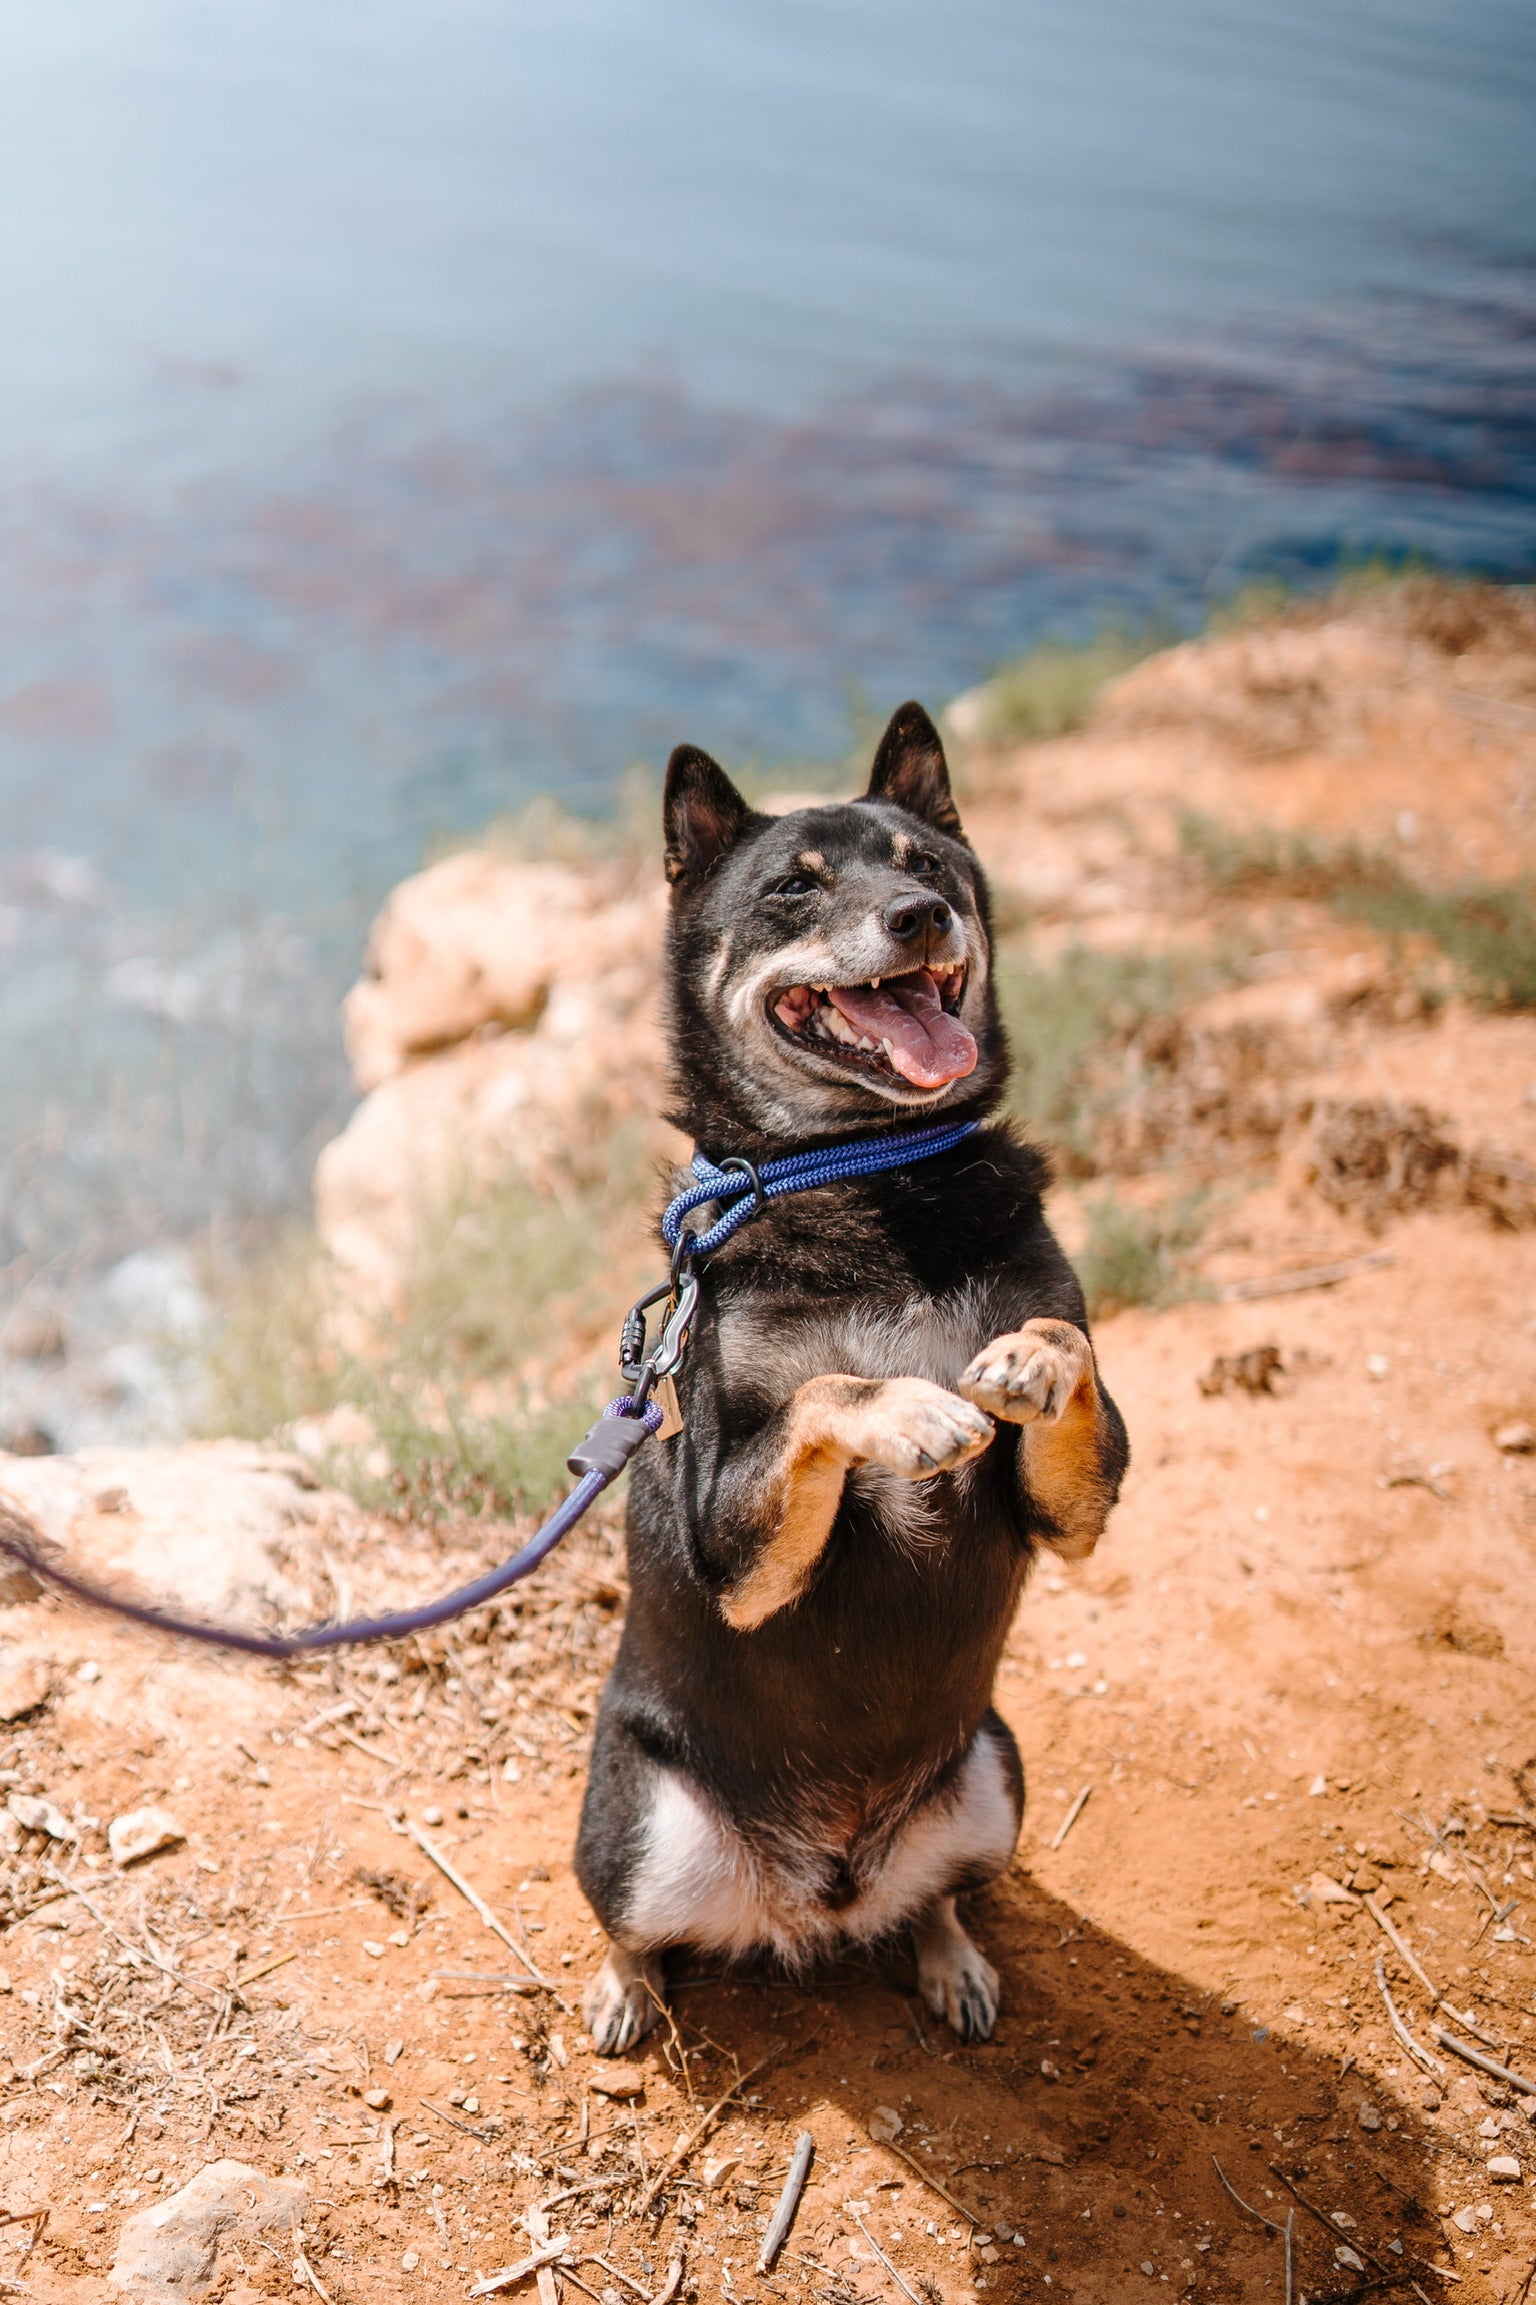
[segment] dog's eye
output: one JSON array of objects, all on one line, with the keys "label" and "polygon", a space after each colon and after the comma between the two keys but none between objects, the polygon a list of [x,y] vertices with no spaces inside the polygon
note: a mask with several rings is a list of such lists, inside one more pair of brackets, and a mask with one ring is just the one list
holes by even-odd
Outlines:
[{"label": "dog's eye", "polygon": [[777,896],[790,897],[802,896],[815,890],[819,884],[811,875],[803,872],[795,872],[786,876],[774,885],[770,893]]},{"label": "dog's eye", "polygon": [[925,852],[918,852],[911,857],[907,866],[908,874],[919,877],[930,877],[940,870],[939,859]]}]

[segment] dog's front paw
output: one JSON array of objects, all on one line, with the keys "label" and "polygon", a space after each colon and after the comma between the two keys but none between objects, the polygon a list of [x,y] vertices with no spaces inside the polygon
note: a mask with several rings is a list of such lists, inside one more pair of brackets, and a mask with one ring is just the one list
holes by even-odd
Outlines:
[{"label": "dog's front paw", "polygon": [[588,1989],[584,2003],[584,2019],[598,2056],[618,2056],[644,2037],[656,2024],[662,2011],[663,1966],[658,1958],[642,1959],[614,1945]]},{"label": "dog's front paw", "polygon": [[857,1441],[857,1456],[908,1479],[921,1480],[953,1469],[983,1452],[995,1435],[991,1420],[970,1402],[926,1380],[913,1378],[887,1380],[862,1416]]},{"label": "dog's front paw", "polygon": [[999,2007],[1000,1985],[997,1973],[966,1934],[957,1927],[937,1942],[919,1943],[918,1979],[920,1992],[930,2009],[950,2026],[962,2042],[985,2040],[992,2036]]},{"label": "dog's front paw", "polygon": [[1091,1378],[1093,1362],[1085,1333],[1069,1322],[1035,1318],[1017,1332],[994,1339],[978,1353],[961,1376],[958,1391],[992,1417],[1019,1424],[1060,1417],[1076,1391]]}]

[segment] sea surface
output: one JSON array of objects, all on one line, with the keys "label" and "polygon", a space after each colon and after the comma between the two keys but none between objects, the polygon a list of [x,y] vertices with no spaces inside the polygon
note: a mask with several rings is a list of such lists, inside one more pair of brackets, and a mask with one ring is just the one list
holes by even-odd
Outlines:
[{"label": "sea surface", "polygon": [[1536,575],[1536,18],[1526,0],[973,0],[722,4],[720,0],[12,0],[0,23],[0,1297],[62,1301],[116,1362],[95,1403],[45,1392],[0,1348],[0,1420],[35,1409],[76,1438],[174,1415],[131,1357],[154,1322],[196,1326],[187,1243],[302,1206],[314,1151],[348,1109],[335,1012],[378,898],[432,847],[543,791],[596,812],[625,770],[691,738],[738,765],[800,764],[842,755],[855,729],[911,692],[938,703],[1038,637],[1153,623],[1182,630],[1253,576],[1317,584],[1346,561],[1386,553],[1509,575]]}]

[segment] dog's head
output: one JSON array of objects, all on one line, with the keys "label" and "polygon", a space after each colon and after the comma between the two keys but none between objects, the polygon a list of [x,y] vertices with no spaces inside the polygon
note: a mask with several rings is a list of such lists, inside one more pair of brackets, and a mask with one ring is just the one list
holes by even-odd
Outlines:
[{"label": "dog's head", "polygon": [[769,817],[754,812],[715,762],[694,747],[679,747],[669,762],[664,803],[667,875],[673,886],[668,987],[674,1073],[674,1120],[713,1150],[749,1139],[759,1146],[856,1132],[882,1120],[968,1115],[995,1103],[1006,1075],[1006,1051],[992,995],[985,878],[960,826],[938,733],[922,707],[908,703],[896,712],[877,750],[867,790],[858,800]]}]

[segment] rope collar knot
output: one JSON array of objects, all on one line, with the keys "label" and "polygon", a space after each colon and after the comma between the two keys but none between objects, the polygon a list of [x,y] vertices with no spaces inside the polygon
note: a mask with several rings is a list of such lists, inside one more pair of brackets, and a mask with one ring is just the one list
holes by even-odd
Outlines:
[{"label": "rope collar knot", "polygon": [[982,1123],[974,1119],[960,1123],[926,1128],[785,1156],[756,1167],[742,1159],[715,1163],[696,1150],[690,1165],[696,1182],[675,1197],[664,1212],[661,1229],[668,1247],[676,1253],[684,1240],[683,1221],[695,1208],[714,1203],[721,1211],[711,1225],[688,1234],[686,1253],[703,1258],[719,1248],[771,1201],[792,1194],[909,1165],[948,1152],[976,1132]]}]

